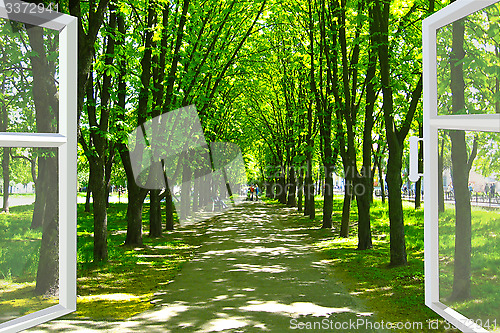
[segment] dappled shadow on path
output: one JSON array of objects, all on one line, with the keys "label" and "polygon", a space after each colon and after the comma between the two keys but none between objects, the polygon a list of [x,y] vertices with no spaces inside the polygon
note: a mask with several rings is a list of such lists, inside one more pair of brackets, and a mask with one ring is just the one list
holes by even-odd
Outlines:
[{"label": "dappled shadow on path", "polygon": [[[366,326],[368,321],[373,321],[373,314],[363,309],[358,301],[350,295],[332,275],[313,246],[310,231],[306,228],[294,227],[286,222],[288,214],[285,208],[261,203],[247,203],[210,220],[205,241],[193,259],[186,263],[180,273],[170,285],[153,300],[155,307],[124,322],[113,322],[57,321],[41,327],[42,331],[49,326],[51,331],[64,330],[90,329],[120,332],[179,332],[215,332],[220,331],[243,332],[283,332],[298,328],[299,323],[338,332],[372,332]],[[339,325],[351,322],[360,323],[355,329],[342,329]]]}]

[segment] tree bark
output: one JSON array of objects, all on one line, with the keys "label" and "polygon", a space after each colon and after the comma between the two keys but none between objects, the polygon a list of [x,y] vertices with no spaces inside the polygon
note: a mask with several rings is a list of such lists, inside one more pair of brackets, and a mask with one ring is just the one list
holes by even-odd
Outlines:
[{"label": "tree bark", "polygon": [[370,214],[371,196],[370,185],[371,177],[367,176],[368,177],[359,177],[357,182],[357,186],[362,186],[355,189],[361,192],[356,193],[356,197],[358,209],[358,250],[364,250],[372,248],[371,219]]},{"label": "tree bark", "polygon": [[302,212],[303,208],[303,197],[304,189],[303,191],[304,183],[304,171],[302,166],[300,169],[298,184],[297,202],[297,206],[298,212]]},{"label": "tree bark", "polygon": [[[35,291],[35,295],[57,295],[59,288],[59,229],[58,172],[57,153],[56,149],[50,148],[45,150],[39,158],[39,171],[38,178],[44,179],[44,187],[37,190],[47,193],[44,197],[45,201],[45,210],[38,212],[43,214],[42,236]],[[42,170],[43,174],[40,174],[40,164],[44,164]]]},{"label": "tree bark", "polygon": [[387,170],[386,181],[388,186],[390,230],[390,266],[397,266],[404,265],[407,263],[402,202],[401,197],[401,186],[402,152],[405,139],[408,133],[417,108],[418,102],[422,93],[422,77],[421,73],[415,88],[412,92],[410,102],[407,113],[399,128],[396,125],[394,117],[393,92],[391,81],[389,39],[389,31],[390,1],[384,0],[377,1],[373,8],[375,25],[377,29],[376,39],[378,47],[378,54],[383,97],[383,110],[387,144],[388,144],[389,156],[387,163]]},{"label": "tree bark", "polygon": [[9,213],[9,197],[10,170],[9,166],[10,160],[10,154],[11,148],[9,147],[3,147],[2,164],[3,187],[3,206],[2,211],[6,213]]},{"label": "tree bark", "polygon": [[296,195],[297,187],[295,173],[295,169],[293,165],[289,167],[288,180],[288,189],[287,206],[290,207],[295,207],[297,206],[297,202]]},{"label": "tree bark", "polygon": [[381,191],[381,199],[382,203],[385,203],[386,196],[385,189],[385,184],[383,176],[383,170],[382,166],[383,158],[381,155],[378,159],[377,168],[378,168],[379,180]]},{"label": "tree bark", "polygon": [[455,201],[455,238],[453,290],[450,300],[463,300],[471,297],[471,238],[472,234],[471,227],[471,214],[470,193],[468,189],[469,170],[467,158],[467,148],[464,131],[450,131],[450,136],[452,145],[451,150],[453,178],[453,186]]},{"label": "tree bark", "polygon": [[166,221],[165,222],[165,230],[174,230],[174,218],[173,214],[174,210],[174,205],[172,200],[172,196],[169,187],[168,187],[164,190],[166,191],[165,202]]},{"label": "tree bark", "polygon": [[438,156],[438,212],[440,213],[445,211],[445,197],[443,185],[443,158],[445,141],[444,138],[441,141],[441,143],[440,152]]},{"label": "tree bark", "polygon": [[[58,272],[59,258],[59,246],[58,231],[59,221],[58,211],[59,207],[58,194],[58,157],[57,150],[53,148],[38,148],[38,171],[35,203],[31,228],[42,227],[42,238],[35,291],[36,295],[49,294],[56,294],[59,287],[59,276]],[[44,43],[44,33],[42,28],[26,25],[30,46],[34,52],[30,57],[32,68],[33,80],[32,84],[37,128],[38,132],[47,133],[58,133],[58,108],[57,89],[53,80],[55,69],[55,64],[48,61]]]},{"label": "tree bark", "polygon": [[150,190],[149,194],[150,196],[150,228],[149,237],[161,237],[162,233],[161,205],[160,200],[160,190]]},{"label": "tree bark", "polygon": [[127,233],[125,243],[125,245],[132,246],[143,246],[142,234],[143,230],[142,219],[143,203],[148,191],[141,188],[136,185],[134,179],[134,183],[127,182],[128,186],[127,188],[128,192],[127,219]]},{"label": "tree bark", "polygon": [[[324,196],[323,215],[323,219],[322,228],[330,229],[333,225],[332,223],[333,201],[333,165],[330,163],[324,163],[325,171],[325,181]],[[331,148],[330,153],[331,155]]]},{"label": "tree bark", "polygon": [[344,191],[344,196],[342,212],[341,223],[340,237],[344,237],[344,238],[348,237],[349,233],[350,225],[349,227],[350,219],[350,212],[352,197],[352,192],[351,181],[347,178],[345,178]]},{"label": "tree bark", "polygon": [[[86,199],[84,212],[90,212],[91,210],[90,205],[91,193],[92,193],[90,189],[90,179],[87,185]],[[89,173],[89,178],[90,178],[90,174]]]},{"label": "tree bark", "polygon": [[310,160],[308,155],[308,159],[306,161],[307,165],[307,169],[306,171],[304,188],[305,194],[305,200],[304,215],[309,216],[310,220],[315,218],[315,207],[314,190],[314,186],[312,176],[312,157]]},{"label": "tree bark", "polygon": [[[358,210],[358,250],[364,250],[372,248],[371,221],[370,211],[373,195],[373,176],[371,171],[372,153],[372,131],[374,124],[373,110],[376,101],[377,95],[373,81],[376,71],[376,50],[374,41],[372,36],[370,42],[369,61],[366,78],[366,101],[362,149],[363,162],[360,173],[356,172],[356,185],[355,192]],[[373,20],[371,20],[370,33],[374,34]],[[372,10],[370,8],[370,17],[373,18]],[[356,168],[355,162],[352,166]]]},{"label": "tree bark", "polygon": [[[451,130],[449,133],[451,141],[451,153],[453,180],[453,188],[455,200],[455,243],[453,288],[450,300],[462,300],[470,298],[471,294],[471,238],[472,234],[470,193],[468,187],[469,174],[477,149],[477,142],[475,139],[473,151],[468,159],[467,146],[465,136],[465,131]],[[450,58],[451,75],[452,111],[453,114],[463,114],[465,107],[465,97],[464,93],[465,87],[462,61],[465,55],[464,46],[464,38],[465,28],[463,19],[453,22],[453,29],[452,52]]]},{"label": "tree bark", "polygon": [[95,161],[100,157],[95,157],[90,161],[91,175],[90,183],[93,190],[93,209],[94,231],[93,243],[94,241],[93,258],[94,262],[107,261],[108,257],[107,242],[107,210],[106,206],[107,188],[103,183],[104,175],[104,161]]},{"label": "tree bark", "polygon": [[281,164],[278,185],[278,190],[279,188],[278,197],[278,201],[282,204],[286,204],[287,196],[286,182],[285,173],[285,166]]},{"label": "tree bark", "polygon": [[[181,192],[181,204],[180,219],[184,219],[191,215],[191,187],[192,171],[189,162],[186,157],[186,159],[183,163],[182,179]],[[213,197],[211,194],[210,196],[211,200]]]},{"label": "tree bark", "polygon": [[[419,177],[418,181],[415,184],[415,209],[420,209],[421,207],[421,195],[422,181],[422,177]],[[423,149],[419,149],[418,158],[418,163],[419,173],[422,169],[423,159]],[[423,128],[422,124],[419,124],[419,137],[423,139]]]}]

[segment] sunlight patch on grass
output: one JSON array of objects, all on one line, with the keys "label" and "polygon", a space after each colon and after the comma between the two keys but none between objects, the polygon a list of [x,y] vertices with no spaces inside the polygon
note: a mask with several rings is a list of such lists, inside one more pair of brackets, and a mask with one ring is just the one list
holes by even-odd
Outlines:
[{"label": "sunlight patch on grass", "polygon": [[13,316],[17,317],[38,311],[51,306],[58,304],[58,298],[52,297],[33,296],[35,287],[35,282],[25,283],[14,283],[0,279],[0,319],[2,314],[10,314]]},{"label": "sunlight patch on grass", "polygon": [[[423,209],[415,210],[411,203],[404,203],[406,244],[408,257],[408,265],[399,267],[389,268],[390,251],[389,242],[389,221],[387,204],[382,204],[379,200],[375,200],[371,208],[372,249],[363,251],[357,250],[357,226],[350,229],[349,238],[336,238],[314,244],[331,260],[331,265],[337,279],[347,287],[351,295],[360,296],[370,308],[375,309],[380,319],[393,322],[422,322],[425,329],[427,325],[425,321],[441,318],[424,305],[423,244]],[[340,230],[340,226],[342,210],[342,200],[334,200],[334,209],[333,221],[335,230]],[[351,221],[357,220],[357,214],[351,215]],[[357,213],[357,209],[353,204],[352,210]],[[436,332],[432,330],[423,330],[427,332]],[[413,332],[402,330],[399,332]]]},{"label": "sunlight patch on grass", "polygon": [[160,291],[162,287],[170,283],[181,268],[183,263],[191,257],[195,248],[202,241],[199,236],[205,234],[202,226],[196,235],[189,235],[180,230],[165,232],[163,237],[154,239],[147,237],[148,231],[148,205],[145,205],[143,213],[143,223],[145,227],[142,247],[135,247],[123,246],[126,235],[127,222],[125,216],[126,204],[112,203],[108,209],[108,247],[109,259],[107,263],[93,264],[93,239],[92,235],[93,223],[93,215],[83,211],[83,205],[78,205],[78,255],[77,312],[63,317],[68,319],[75,318],[89,318],[95,320],[123,320],[153,307],[152,301],[154,294]]}]

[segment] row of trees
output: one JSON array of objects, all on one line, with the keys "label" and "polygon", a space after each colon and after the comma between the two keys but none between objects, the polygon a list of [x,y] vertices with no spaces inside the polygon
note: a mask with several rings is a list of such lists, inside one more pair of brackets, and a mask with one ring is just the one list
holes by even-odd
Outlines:
[{"label": "row of trees", "polygon": [[[167,187],[163,190],[148,190],[140,187],[135,181],[127,141],[128,133],[149,119],[181,106],[195,104],[205,129],[205,135],[209,141],[235,141],[239,121],[234,114],[232,118],[226,115],[227,107],[224,97],[230,95],[233,80],[242,73],[237,64],[239,57],[243,57],[243,47],[249,38],[258,31],[258,22],[266,6],[266,1],[169,1],[151,0],[126,2],[105,0],[85,2],[71,0],[59,2],[59,10],[79,18],[78,61],[78,141],[81,152],[88,162],[88,187],[92,193],[94,222],[94,262],[106,261],[108,257],[107,244],[107,201],[112,173],[123,173],[127,180],[128,199],[126,245],[142,246],[142,211],[144,199],[150,194],[150,236],[156,237],[162,234],[161,200],[165,198],[166,229],[173,229],[173,208],[171,194]],[[57,56],[57,32],[15,23],[1,23],[6,36],[17,35],[2,41],[2,56],[11,60],[3,62],[2,75],[12,77],[2,85],[2,130],[31,131],[49,133],[58,131]],[[43,227],[43,233],[36,293],[43,294],[58,289],[58,251],[57,154],[53,150],[39,149],[32,156],[22,155],[33,160],[36,173],[36,197],[32,228]],[[24,123],[33,125],[33,129],[13,128],[18,116],[27,118]],[[12,155],[9,149],[3,149],[4,161]],[[25,100],[16,103],[20,95]],[[35,113],[28,112],[34,106]]]},{"label": "row of trees", "polygon": [[[388,149],[387,174],[391,228],[391,265],[406,264],[401,194],[401,173],[404,141],[415,121],[422,89],[420,54],[420,20],[435,9],[433,3],[415,2],[406,7],[387,1],[330,2],[309,0],[293,2],[194,0],[167,1],[147,0],[126,2],[105,0],[85,2],[72,0],[60,4],[61,9],[79,18],[78,65],[78,143],[89,165],[88,189],[92,192],[94,223],[94,262],[107,261],[107,202],[112,173],[118,168],[122,169],[127,179],[128,200],[126,245],[137,246],[142,244],[142,209],[146,195],[150,197],[150,236],[156,237],[162,234],[161,201],[165,197],[166,229],[173,229],[172,196],[168,188],[150,190],[142,188],[135,182],[126,135],[147,120],[179,107],[195,103],[208,141],[235,142],[264,169],[267,164],[278,171],[275,182],[281,185],[280,201],[303,207],[307,215],[314,217],[313,164],[322,164],[325,188],[332,189],[332,171],[338,171],[339,164],[347,182],[341,236],[348,236],[350,203],[354,195],[358,203],[359,225],[359,249],[371,248],[370,209],[373,174],[377,167],[382,171],[384,151]],[[323,227],[332,227],[332,191],[325,191]],[[304,184],[304,194],[291,184]],[[190,180],[194,175],[186,174],[183,179]]]},{"label": "row of trees", "polygon": [[[266,195],[277,197],[280,202],[297,207],[313,219],[315,214],[313,169],[322,168],[318,178],[324,186],[323,228],[332,228],[333,172],[343,175],[346,182],[340,235],[346,237],[349,233],[351,202],[357,200],[359,249],[371,248],[370,212],[374,175],[378,171],[382,191],[384,176],[388,186],[390,229],[390,265],[403,265],[407,262],[401,194],[405,139],[410,131],[421,132],[421,20],[445,4],[417,0],[404,3],[387,0],[331,1],[321,0],[273,1],[169,0],[93,1],[68,0],[60,3],[61,10],[79,18],[78,63],[78,139],[82,166],[88,164],[88,190],[92,193],[94,220],[94,262],[107,261],[107,204],[110,184],[118,172],[125,177],[128,193],[126,246],[142,246],[142,211],[145,198],[150,195],[150,237],[161,236],[162,230],[174,228],[172,197],[168,187],[148,190],[137,185],[127,144],[129,133],[138,126],[168,111],[191,104],[196,105],[207,141],[234,142],[243,150],[249,173],[266,180]],[[38,43],[40,36],[29,33],[30,48],[43,56],[30,55],[34,83],[38,66],[47,72],[40,72],[39,80],[48,80],[55,72],[48,46]],[[54,117],[38,118],[44,112],[51,115],[57,108],[57,94],[53,92],[54,82],[47,82],[45,91],[36,93],[33,85],[34,105],[42,97],[51,108],[42,112],[42,106],[37,106],[37,131],[56,132]],[[45,154],[44,162],[38,161],[38,182],[50,182],[52,175],[40,176],[55,161],[53,155]],[[186,167],[181,177],[184,183],[198,177]],[[48,198],[38,200],[36,206],[46,207]],[[165,222],[160,218],[164,198]]]},{"label": "row of trees", "polygon": [[434,2],[412,2],[403,4],[386,1],[337,1],[309,0],[278,4],[282,10],[271,11],[261,34],[260,49],[268,50],[258,63],[245,64],[252,74],[239,84],[241,93],[237,106],[250,114],[248,121],[257,132],[261,143],[257,148],[267,187],[267,195],[277,197],[280,202],[303,209],[304,214],[314,218],[314,197],[312,171],[319,163],[324,186],[323,228],[332,228],[333,172],[344,176],[345,189],[340,236],[347,237],[349,233],[349,219],[352,199],[357,200],[358,214],[358,249],[372,248],[370,225],[370,209],[373,193],[374,174],[378,171],[382,191],[385,173],[388,187],[391,253],[390,265],[401,265],[407,263],[401,193],[405,140],[410,131],[418,132],[421,127],[421,99],[422,89],[421,60],[421,20],[436,10]]}]

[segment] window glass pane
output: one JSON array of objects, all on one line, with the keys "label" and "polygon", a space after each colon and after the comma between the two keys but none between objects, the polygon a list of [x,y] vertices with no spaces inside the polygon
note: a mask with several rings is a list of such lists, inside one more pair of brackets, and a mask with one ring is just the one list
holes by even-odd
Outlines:
[{"label": "window glass pane", "polygon": [[59,79],[59,35],[57,31],[27,25],[14,21],[0,18],[0,132],[50,133],[58,131],[58,117],[59,89],[58,85]]},{"label": "window glass pane", "polygon": [[487,329],[489,324],[492,331],[499,328],[500,322],[500,149],[500,132],[484,132],[439,130],[439,163],[438,171],[441,175],[442,184],[438,184],[439,226],[439,271],[440,301]]},{"label": "window glass pane", "polygon": [[[437,51],[437,81],[438,115],[465,114],[485,114],[500,113],[500,87],[499,83],[500,67],[500,4],[498,3],[470,15],[461,20],[438,29],[436,33]],[[456,92],[453,97],[452,77],[456,78],[454,81]]]},{"label": "window glass pane", "polygon": [[1,147],[0,152],[0,157],[2,169],[0,173],[1,205],[3,210],[0,216],[0,323],[40,310],[58,303],[58,265],[59,255],[58,176],[57,148],[19,148]]}]

